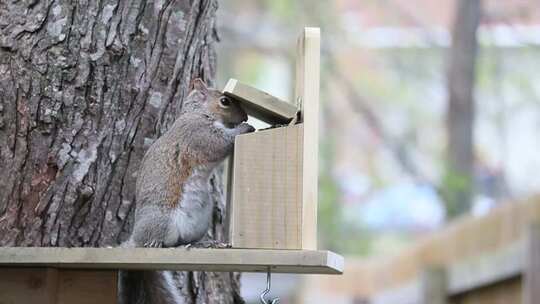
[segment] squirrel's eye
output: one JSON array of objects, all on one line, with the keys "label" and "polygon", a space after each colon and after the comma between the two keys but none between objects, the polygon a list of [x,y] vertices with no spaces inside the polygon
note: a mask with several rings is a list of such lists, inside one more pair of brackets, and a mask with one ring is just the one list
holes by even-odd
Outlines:
[{"label": "squirrel's eye", "polygon": [[219,101],[222,106],[227,107],[231,105],[231,100],[228,98],[224,96],[222,96]]}]

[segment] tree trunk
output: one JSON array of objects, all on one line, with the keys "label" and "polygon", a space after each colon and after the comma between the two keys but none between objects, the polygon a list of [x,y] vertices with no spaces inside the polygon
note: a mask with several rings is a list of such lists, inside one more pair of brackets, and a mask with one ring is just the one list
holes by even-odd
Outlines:
[{"label": "tree trunk", "polygon": [[[128,237],[133,217],[136,174],[143,155],[148,146],[171,125],[180,109],[191,78],[201,77],[211,84],[215,73],[215,22],[216,0],[155,0],[48,1],[30,0],[30,1],[0,1],[0,189],[0,246],[44,246],[87,247],[116,246]],[[174,275],[188,303],[233,303],[239,301],[238,275],[191,272]],[[216,206],[211,236],[222,240],[224,204],[220,174],[212,177],[214,202]]]},{"label": "tree trunk", "polygon": [[447,217],[453,217],[469,210],[471,203],[474,186],[473,175],[474,160],[473,147],[473,126],[475,113],[474,98],[475,71],[477,52],[477,31],[481,14],[480,0],[458,0],[456,14],[452,37],[452,46],[450,52],[448,78],[448,91],[449,95],[447,115],[447,166],[443,189],[447,205]]}]

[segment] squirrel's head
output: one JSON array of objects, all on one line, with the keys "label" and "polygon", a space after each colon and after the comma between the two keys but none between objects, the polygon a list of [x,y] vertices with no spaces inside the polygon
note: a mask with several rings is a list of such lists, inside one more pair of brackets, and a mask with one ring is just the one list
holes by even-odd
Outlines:
[{"label": "squirrel's head", "polygon": [[241,108],[239,102],[232,99],[224,95],[221,91],[207,87],[204,81],[198,78],[191,82],[191,91],[183,104],[183,111],[188,112],[199,112],[208,116],[212,119],[220,122],[225,126],[230,128],[238,125],[248,119],[246,112]]}]

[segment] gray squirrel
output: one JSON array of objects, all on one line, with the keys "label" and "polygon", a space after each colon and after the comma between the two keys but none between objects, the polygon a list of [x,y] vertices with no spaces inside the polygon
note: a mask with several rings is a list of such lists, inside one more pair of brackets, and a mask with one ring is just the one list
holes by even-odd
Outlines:
[{"label": "gray squirrel", "polygon": [[[173,247],[193,244],[201,240],[206,234],[210,226],[213,206],[209,196],[209,180],[213,170],[232,152],[235,136],[255,131],[253,127],[246,123],[247,115],[237,102],[223,95],[220,91],[210,88],[199,78],[191,83],[192,90],[183,103],[181,113],[170,129],[152,144],[144,156],[139,172],[136,185],[136,205],[134,226],[129,240],[121,246],[126,247]],[[167,271],[121,271],[119,283],[119,302],[125,304],[182,303],[176,287],[174,286],[171,273]]]}]

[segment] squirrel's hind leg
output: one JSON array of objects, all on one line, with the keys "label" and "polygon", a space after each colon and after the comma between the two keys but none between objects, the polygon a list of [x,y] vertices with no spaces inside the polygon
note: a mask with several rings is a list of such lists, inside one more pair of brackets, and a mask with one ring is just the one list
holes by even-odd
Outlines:
[{"label": "squirrel's hind leg", "polygon": [[166,239],[169,227],[170,217],[164,212],[157,207],[146,207],[146,206],[137,211],[132,236],[132,240],[136,247],[160,248],[166,246]]},{"label": "squirrel's hind leg", "polygon": [[230,243],[222,242],[223,241],[213,240],[208,239],[206,240],[202,240],[192,243],[185,245],[185,248],[189,249],[190,248],[232,248],[232,246]]},{"label": "squirrel's hind leg", "polygon": [[150,248],[159,248],[163,247],[164,244],[163,241],[157,240],[153,240],[148,242],[142,245],[145,247]]}]

